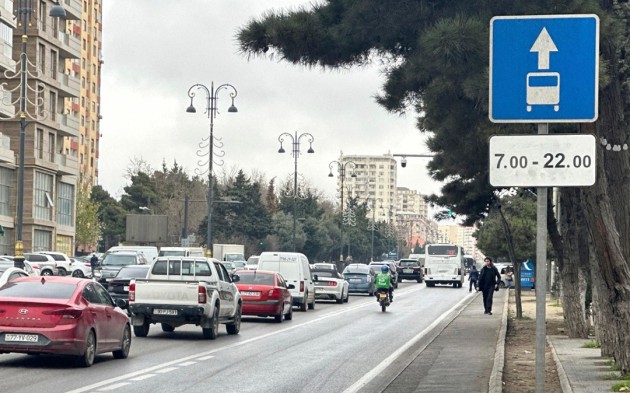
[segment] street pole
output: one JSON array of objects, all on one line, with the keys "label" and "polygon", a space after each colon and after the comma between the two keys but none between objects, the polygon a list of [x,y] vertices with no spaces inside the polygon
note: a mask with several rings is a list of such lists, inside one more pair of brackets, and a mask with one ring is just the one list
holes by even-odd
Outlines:
[{"label": "street pole", "polygon": [[350,160],[343,162],[343,158],[342,161],[334,160],[329,163],[329,167],[330,171],[328,176],[333,178],[332,167],[336,163],[339,174],[341,188],[340,191],[341,204],[340,205],[341,214],[340,229],[340,253],[339,260],[340,264],[343,264],[343,251],[344,247],[343,238],[343,224],[344,202],[344,186],[346,167],[347,165],[352,164],[353,166],[353,171],[350,177],[356,177],[356,173],[354,172],[354,168],[356,168],[356,164]]},{"label": "street pole", "polygon": [[[536,265],[535,269],[536,279],[536,344],[536,378],[535,389],[536,393],[543,393],[545,381],[545,361],[546,339],[546,281],[547,235],[547,193],[548,189],[545,187],[537,187],[537,224],[536,247]],[[544,135],[548,134],[548,124],[541,122],[538,126],[538,135]]]},{"label": "street pole", "polygon": [[210,121],[209,129],[208,150],[208,182],[207,205],[208,214],[207,221],[207,237],[206,241],[207,251],[211,257],[212,253],[212,207],[214,195],[213,174],[214,145],[213,126],[213,120],[217,113],[217,109],[216,102],[218,98],[218,93],[223,89],[230,89],[231,105],[228,109],[229,114],[239,112],[234,105],[234,99],[238,94],[236,88],[229,84],[223,84],[214,89],[214,83],[212,82],[209,90],[204,84],[195,84],[189,88],[188,95],[191,100],[190,105],[186,110],[187,113],[197,113],[193,105],[193,101],[195,96],[194,89],[200,89],[206,93],[206,113]]},{"label": "street pole", "polygon": [[308,154],[314,153],[312,146],[314,138],[311,134],[306,132],[299,135],[297,131],[292,135],[286,132],[279,134],[278,140],[280,143],[280,148],[277,153],[285,153],[283,146],[284,139],[291,139],[292,145],[292,154],[294,158],[294,174],[293,201],[292,205],[293,211],[293,225],[292,234],[293,252],[297,251],[296,240],[297,208],[296,210],[297,203],[296,199],[300,196],[297,189],[297,180],[298,174],[297,165],[297,161],[300,154],[300,140],[303,138],[307,138],[309,145]]}]

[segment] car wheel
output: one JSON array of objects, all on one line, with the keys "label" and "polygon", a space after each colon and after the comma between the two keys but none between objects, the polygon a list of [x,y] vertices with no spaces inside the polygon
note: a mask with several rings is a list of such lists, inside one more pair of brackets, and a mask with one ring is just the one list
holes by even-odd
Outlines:
[{"label": "car wheel", "polygon": [[305,312],[307,311],[307,305],[306,300],[307,302],[307,297],[308,293],[305,293],[305,294],[302,305],[301,303],[300,306],[300,311]]},{"label": "car wheel", "polygon": [[146,321],[140,326],[133,326],[134,334],[137,337],[146,337],[148,334],[150,327],[150,323]]},{"label": "car wheel", "polygon": [[217,306],[214,311],[211,322],[211,327],[209,328],[202,328],[202,333],[204,338],[213,340],[217,338],[219,325],[218,315],[219,313],[219,307]]},{"label": "car wheel", "polygon": [[161,323],[161,327],[163,332],[172,332],[176,329],[173,326],[165,323]]},{"label": "car wheel", "polygon": [[313,297],[313,301],[310,303],[308,303],[308,309],[310,310],[314,310],[315,308],[315,300]]},{"label": "car wheel", "polygon": [[292,306],[291,306],[288,313],[284,315],[285,320],[292,320],[293,316],[293,310]]},{"label": "car wheel", "polygon": [[49,270],[43,270],[41,273],[42,276],[52,276],[53,274],[53,272]]},{"label": "car wheel", "polygon": [[345,303],[348,303],[349,299],[349,294],[350,293],[346,292],[346,296],[344,300]]},{"label": "car wheel", "polygon": [[[238,306],[237,310],[236,310],[233,322],[226,324],[226,329],[228,334],[231,335],[235,335],[239,333],[241,324],[241,305],[239,302]],[[282,317],[281,314],[280,317]]]},{"label": "car wheel", "polygon": [[90,330],[87,335],[86,342],[85,352],[81,355],[77,357],[77,364],[82,367],[89,367],[93,364],[96,352],[96,339],[93,330]]},{"label": "car wheel", "polygon": [[371,292],[368,292],[368,296],[371,296],[369,297],[374,296],[374,292],[373,291],[369,291]]},{"label": "car wheel", "polygon": [[342,292],[339,298],[335,300],[337,304],[342,304],[344,300],[343,291],[342,289]]},{"label": "car wheel", "polygon": [[72,272],[72,277],[80,278],[84,278],[84,275],[82,271],[78,269]]},{"label": "car wheel", "polygon": [[277,323],[281,323],[283,319],[283,317],[282,313],[278,314],[274,316],[274,321]]},{"label": "car wheel", "polygon": [[121,344],[121,349],[113,352],[113,357],[116,359],[126,359],[129,354],[131,343],[131,332],[129,326],[130,325],[126,325],[124,330],[122,339]]},{"label": "car wheel", "polygon": [[67,271],[63,268],[59,267],[57,268],[59,276],[65,276],[67,275]]}]

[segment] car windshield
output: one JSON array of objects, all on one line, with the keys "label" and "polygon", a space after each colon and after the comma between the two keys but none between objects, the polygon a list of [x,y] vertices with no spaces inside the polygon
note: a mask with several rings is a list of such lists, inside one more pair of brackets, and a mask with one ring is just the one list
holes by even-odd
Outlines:
[{"label": "car windshield", "polygon": [[108,254],[102,261],[102,265],[107,266],[117,266],[136,265],[136,255]]},{"label": "car windshield", "polygon": [[149,266],[135,266],[133,267],[126,267],[121,269],[116,276],[116,278],[120,278],[124,279],[129,278],[145,278],[149,269]]},{"label": "car windshield", "polygon": [[239,275],[239,284],[244,284],[265,285],[269,285],[274,286],[274,276],[271,274],[249,273],[245,273],[241,272]]},{"label": "car windshield", "polygon": [[29,281],[10,282],[1,287],[0,288],[0,297],[10,297],[15,298],[19,297],[28,298],[68,299],[72,296],[76,288],[77,284],[69,283],[45,282],[47,281],[43,280]]},{"label": "car windshield", "polygon": [[364,265],[360,266],[347,266],[343,273],[346,274],[350,273],[351,274],[355,273],[356,274],[367,274],[369,273],[369,269],[367,266]]},{"label": "car windshield", "polygon": [[336,274],[335,276],[333,273],[334,272],[328,271],[315,270],[311,272],[315,275],[316,275],[321,278],[322,277],[332,277],[336,278]]},{"label": "car windshield", "polygon": [[405,267],[411,267],[418,266],[418,262],[414,260],[412,261],[407,261],[401,260],[400,262],[400,266]]}]

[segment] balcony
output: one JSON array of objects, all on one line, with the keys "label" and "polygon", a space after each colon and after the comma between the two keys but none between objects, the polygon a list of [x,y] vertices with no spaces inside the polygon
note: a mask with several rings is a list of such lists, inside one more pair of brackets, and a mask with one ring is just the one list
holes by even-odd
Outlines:
[{"label": "balcony", "polygon": [[80,0],[62,0],[61,5],[66,11],[66,16],[68,20],[80,20],[82,16],[82,4]]},{"label": "balcony", "polygon": [[55,153],[55,162],[58,167],[58,173],[62,175],[72,175],[76,176],[78,173],[78,162],[77,157],[65,154]]},{"label": "balcony", "polygon": [[79,59],[81,56],[81,43],[79,39],[69,34],[58,32],[58,38],[61,44],[59,47],[59,56],[64,59]]},{"label": "balcony", "polygon": [[79,97],[80,93],[80,83],[77,77],[66,74],[62,72],[58,72],[57,81],[59,82],[56,86],[58,90],[59,97]]},{"label": "balcony", "polygon": [[58,114],[59,126],[58,131],[60,136],[75,137],[79,136],[79,123],[78,119],[74,116],[67,114]]},{"label": "balcony", "polygon": [[7,136],[0,133],[0,162],[14,164],[16,159],[15,154],[11,149],[10,144],[10,137]]}]

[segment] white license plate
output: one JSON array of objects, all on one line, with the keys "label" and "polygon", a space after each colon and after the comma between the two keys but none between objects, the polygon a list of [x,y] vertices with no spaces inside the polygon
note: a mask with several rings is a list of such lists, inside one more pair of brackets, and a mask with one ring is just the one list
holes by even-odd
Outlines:
[{"label": "white license plate", "polygon": [[246,296],[258,297],[260,294],[260,292],[250,291],[243,291],[242,290],[241,295]]},{"label": "white license plate", "polygon": [[356,283],[360,283],[363,281],[360,279],[350,279],[349,282]]},{"label": "white license plate", "polygon": [[129,290],[129,286],[125,286],[124,285],[123,290],[128,292]]},{"label": "white license plate", "polygon": [[177,310],[167,309],[154,309],[153,312],[153,314],[158,315],[176,315],[178,314]]},{"label": "white license plate", "polygon": [[404,269],[403,272],[406,273],[413,273],[413,269]]},{"label": "white license plate", "polygon": [[5,341],[10,342],[38,342],[38,335],[22,334],[5,334]]}]

